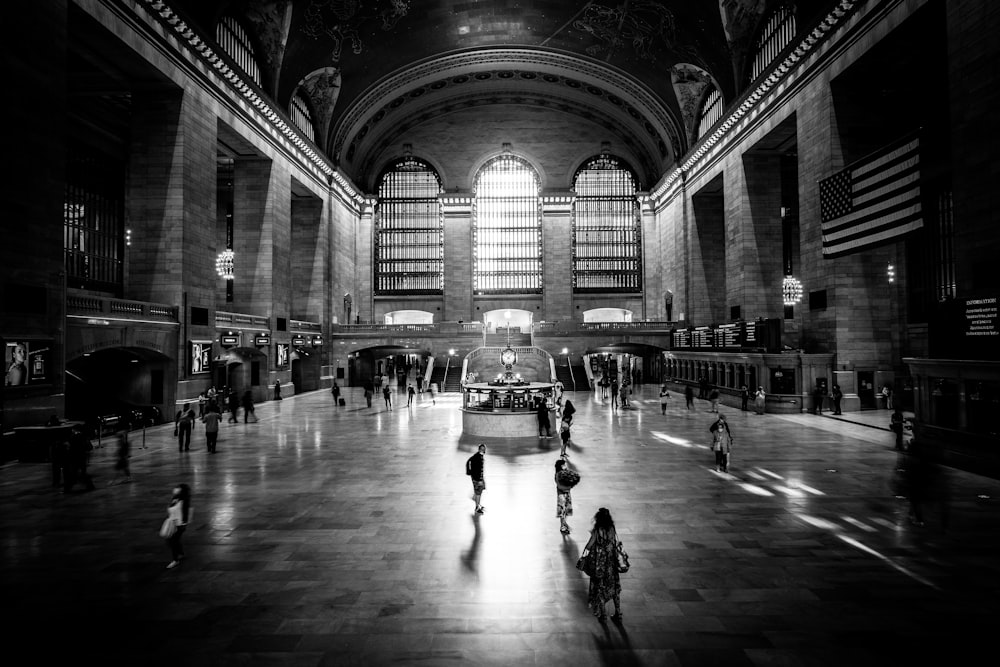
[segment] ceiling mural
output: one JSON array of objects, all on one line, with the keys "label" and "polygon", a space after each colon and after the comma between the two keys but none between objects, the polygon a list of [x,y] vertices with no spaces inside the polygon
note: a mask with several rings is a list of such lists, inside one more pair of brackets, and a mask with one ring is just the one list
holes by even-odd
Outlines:
[{"label": "ceiling mural", "polygon": [[409,0],[376,0],[372,2],[363,2],[359,0],[310,0],[304,12],[304,20],[300,29],[303,34],[314,39],[327,40],[330,44],[329,59],[335,64],[341,61],[344,47],[349,48],[351,53],[361,55],[366,47],[361,31],[365,24],[377,24],[379,29],[384,32],[391,31],[400,19],[409,13]]},{"label": "ceiling mural", "polygon": [[695,65],[687,63],[678,63],[671,68],[671,78],[678,101],[686,134],[690,141],[694,140],[698,124],[698,117],[702,101],[709,88],[716,87],[709,73]]},{"label": "ceiling mural", "polygon": [[292,11],[292,0],[255,0],[248,3],[245,10],[244,19],[257,38],[262,51],[259,64],[268,72],[265,84],[269,89],[268,93],[276,97],[278,76],[281,69]]},{"label": "ceiling mural", "polygon": [[620,6],[611,7],[594,3],[588,3],[581,18],[573,22],[574,27],[595,37],[599,43],[585,48],[588,55],[609,60],[619,49],[632,49],[640,59],[655,61],[654,46],[661,44],[669,48],[675,44],[676,28],[673,13],[662,4],[653,0],[635,0]]},{"label": "ceiling mural", "polygon": [[332,120],[334,110],[339,94],[341,83],[341,73],[336,67],[326,67],[311,73],[301,81],[298,88],[307,96],[315,115],[313,122],[316,133],[316,144],[325,146],[327,142],[326,132]]}]

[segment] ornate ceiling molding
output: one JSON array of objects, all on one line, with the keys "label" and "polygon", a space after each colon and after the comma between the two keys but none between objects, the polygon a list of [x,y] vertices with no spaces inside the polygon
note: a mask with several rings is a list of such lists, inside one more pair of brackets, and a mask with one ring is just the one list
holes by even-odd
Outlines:
[{"label": "ornate ceiling molding", "polygon": [[[559,52],[542,49],[511,48],[507,49],[480,49],[455,53],[425,61],[400,70],[385,78],[362,95],[344,114],[333,134],[332,154],[338,162],[351,161],[356,157],[358,137],[372,133],[376,125],[409,112],[408,103],[429,94],[445,92],[451,96],[454,87],[480,83],[492,83],[492,88],[484,86],[481,93],[488,96],[504,83],[522,86],[526,83],[561,87],[569,101],[585,94],[591,101],[589,106],[606,105],[609,115],[636,120],[655,138],[661,168],[667,168],[685,147],[682,123],[654,93],[623,71]],[[348,154],[354,144],[354,155]]]}]

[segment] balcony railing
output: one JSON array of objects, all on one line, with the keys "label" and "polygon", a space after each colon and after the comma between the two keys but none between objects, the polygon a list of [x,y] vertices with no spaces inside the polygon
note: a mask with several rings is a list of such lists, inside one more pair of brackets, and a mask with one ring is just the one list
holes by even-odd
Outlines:
[{"label": "balcony railing", "polygon": [[104,317],[118,319],[158,321],[174,323],[178,322],[178,307],[171,305],[88,295],[69,294],[66,299],[67,315],[95,317]]},{"label": "balcony railing", "polygon": [[[377,324],[373,323],[355,324],[333,324],[332,335],[378,335],[408,333],[455,336],[483,336],[484,328],[482,322],[440,322],[424,324]],[[605,322],[585,323],[573,321],[555,321],[553,322],[537,322],[532,325],[532,335],[572,335],[615,332],[626,333],[652,333],[667,334],[676,326],[676,322],[662,321]],[[484,336],[484,345],[495,344],[499,341],[496,334],[490,334],[488,342]]]},{"label": "balcony railing", "polygon": [[270,322],[268,317],[241,313],[237,313],[222,311],[216,311],[215,316],[215,320],[216,326],[249,327],[266,330],[270,330]]}]

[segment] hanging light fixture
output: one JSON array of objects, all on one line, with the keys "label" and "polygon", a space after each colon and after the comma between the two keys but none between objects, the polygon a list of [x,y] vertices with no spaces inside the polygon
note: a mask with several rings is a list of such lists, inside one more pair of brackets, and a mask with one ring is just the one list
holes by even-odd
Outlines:
[{"label": "hanging light fixture", "polygon": [[216,261],[216,268],[218,275],[228,281],[234,280],[234,253],[232,249],[227,249],[218,254]]},{"label": "hanging light fixture", "polygon": [[786,275],[782,282],[783,302],[785,306],[794,306],[801,300],[803,292],[803,287],[801,282],[796,278],[790,275]]}]

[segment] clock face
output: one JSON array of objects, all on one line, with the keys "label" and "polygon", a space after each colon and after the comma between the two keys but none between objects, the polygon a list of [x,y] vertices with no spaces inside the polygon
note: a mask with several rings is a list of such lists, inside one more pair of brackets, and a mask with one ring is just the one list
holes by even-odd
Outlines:
[{"label": "clock face", "polygon": [[505,365],[513,365],[516,361],[516,352],[509,347],[501,352],[501,363]]}]

